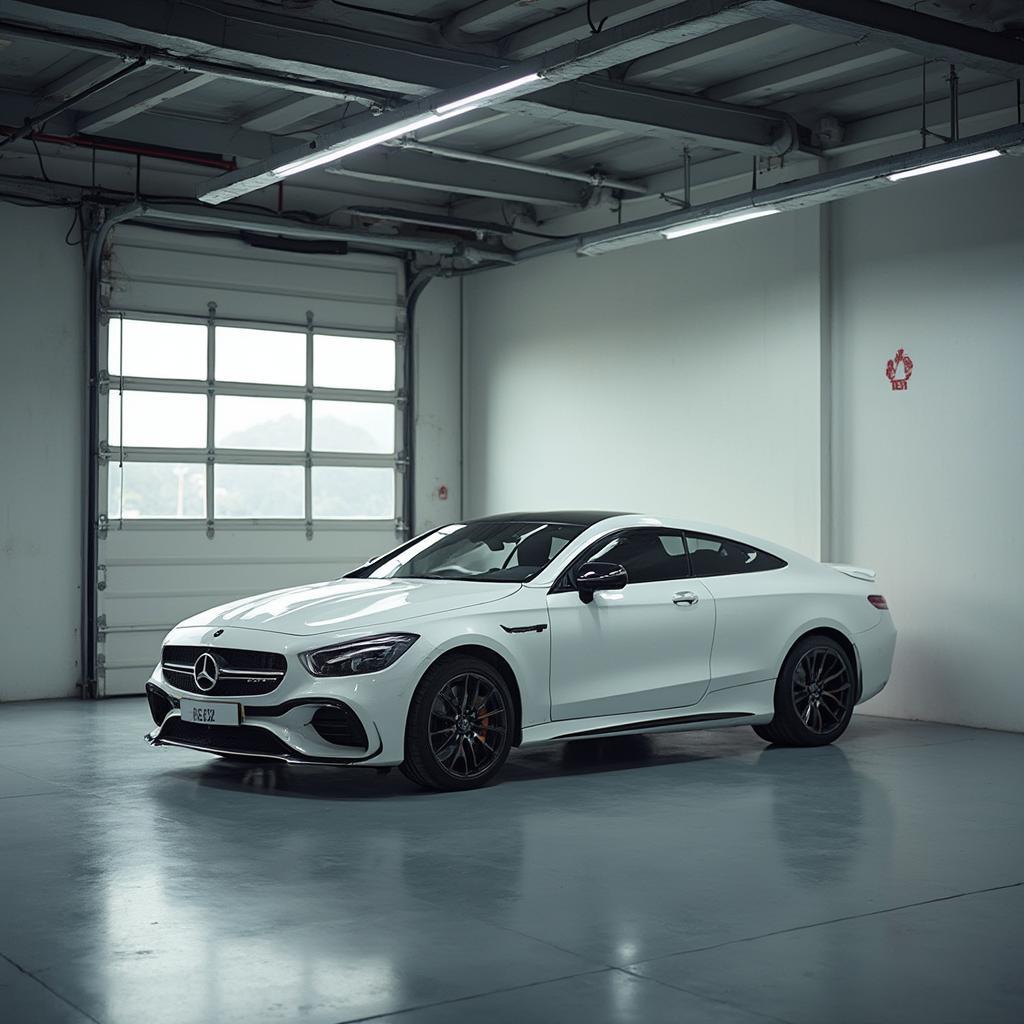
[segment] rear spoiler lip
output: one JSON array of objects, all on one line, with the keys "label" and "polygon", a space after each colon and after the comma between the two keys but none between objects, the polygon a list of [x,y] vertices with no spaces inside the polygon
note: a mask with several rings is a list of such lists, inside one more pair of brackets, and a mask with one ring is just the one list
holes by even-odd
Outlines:
[{"label": "rear spoiler lip", "polygon": [[874,582],[876,579],[876,572],[872,569],[853,565],[833,563],[822,563],[826,566],[853,578],[868,582]]}]

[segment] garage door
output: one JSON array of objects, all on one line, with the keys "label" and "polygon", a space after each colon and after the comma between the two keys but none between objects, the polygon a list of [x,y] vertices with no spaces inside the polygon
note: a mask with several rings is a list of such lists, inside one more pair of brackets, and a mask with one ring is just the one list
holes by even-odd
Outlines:
[{"label": "garage door", "polygon": [[402,535],[404,411],[402,266],[393,258],[286,252],[254,247],[236,240],[120,225],[104,262],[104,313],[101,337],[98,573],[96,578],[97,694],[107,696],[142,692],[166,630],[189,614],[245,595],[335,577],[390,546]]}]

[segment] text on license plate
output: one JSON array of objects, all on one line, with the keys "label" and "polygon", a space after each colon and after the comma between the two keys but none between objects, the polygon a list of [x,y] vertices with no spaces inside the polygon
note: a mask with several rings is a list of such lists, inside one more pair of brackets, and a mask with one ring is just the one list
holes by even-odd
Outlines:
[{"label": "text on license plate", "polygon": [[236,726],[241,725],[240,704],[221,701],[196,701],[184,699],[179,703],[182,721],[198,724]]}]

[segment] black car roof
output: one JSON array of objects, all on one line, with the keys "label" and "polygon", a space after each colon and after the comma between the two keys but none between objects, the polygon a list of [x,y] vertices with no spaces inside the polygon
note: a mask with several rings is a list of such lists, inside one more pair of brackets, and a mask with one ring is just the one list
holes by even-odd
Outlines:
[{"label": "black car roof", "polygon": [[578,510],[563,510],[546,512],[522,512],[506,513],[476,518],[468,522],[540,522],[579,525],[588,527],[609,518],[631,514],[622,512],[608,511]]}]

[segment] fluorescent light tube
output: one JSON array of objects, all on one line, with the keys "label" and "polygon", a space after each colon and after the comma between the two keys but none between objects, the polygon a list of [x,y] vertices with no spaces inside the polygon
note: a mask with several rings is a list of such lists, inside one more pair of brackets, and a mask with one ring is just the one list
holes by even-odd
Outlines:
[{"label": "fluorescent light tube", "polygon": [[1001,156],[1002,152],[997,149],[971,155],[924,165],[919,167],[897,172],[886,176],[890,182],[896,182],[908,178],[983,161]]},{"label": "fluorescent light tube", "polygon": [[281,178],[340,159],[344,157],[416,131],[445,119],[443,115],[432,112],[413,121],[396,124],[368,133],[358,138],[331,148],[315,151],[274,169],[272,173],[276,177]]},{"label": "fluorescent light tube", "polygon": [[467,97],[440,106],[436,109],[439,114],[454,113],[462,113],[484,104],[487,100],[539,80],[542,76],[538,73],[533,73],[493,87]]},{"label": "fluorescent light tube", "polygon": [[743,211],[733,214],[695,221],[664,230],[660,233],[667,239],[672,239],[771,215],[780,213],[779,208],[769,207],[761,207]]}]

